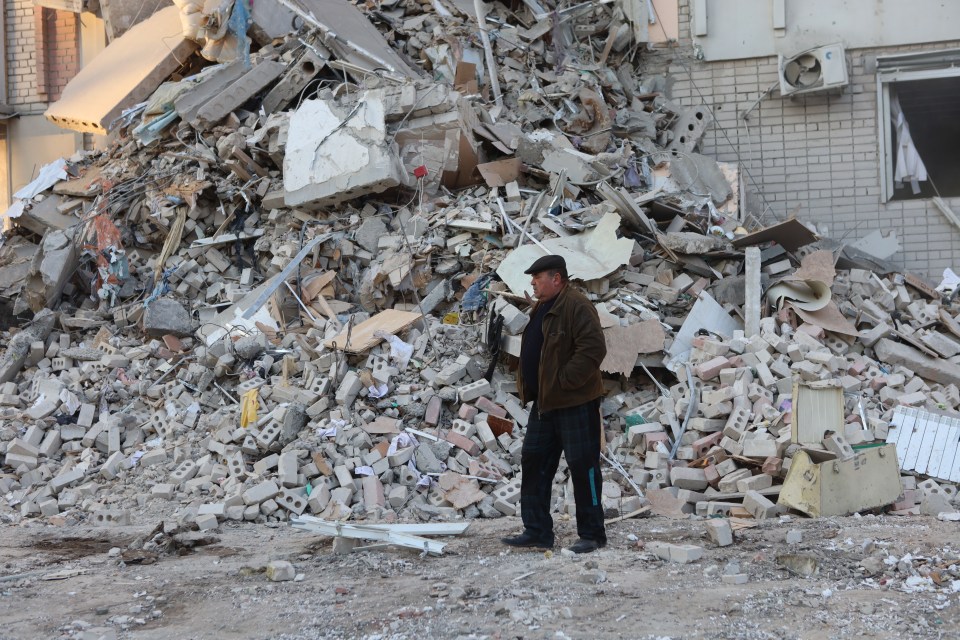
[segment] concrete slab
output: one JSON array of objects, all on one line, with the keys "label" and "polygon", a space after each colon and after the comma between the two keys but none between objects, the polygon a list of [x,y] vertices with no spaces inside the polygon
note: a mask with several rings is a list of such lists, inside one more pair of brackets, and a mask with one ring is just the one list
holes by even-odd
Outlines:
[{"label": "concrete slab", "polygon": [[326,60],[307,50],[296,63],[287,70],[283,77],[264,99],[262,106],[265,113],[271,114],[284,108],[300,95],[310,82],[323,68],[326,64]]},{"label": "concrete slab", "polygon": [[366,93],[354,110],[321,100],[306,100],[291,117],[284,166],[285,202],[287,206],[324,206],[354,199],[364,194],[378,193],[397,186],[403,182],[403,168],[397,156],[387,144],[383,102]]},{"label": "concrete slab", "polygon": [[208,102],[223,92],[232,84],[241,78],[248,71],[240,62],[208,68],[183,82],[196,82],[195,86],[185,91],[176,98],[174,105],[177,112],[184,121],[191,122],[195,120],[200,109]]},{"label": "concrete slab", "polygon": [[60,100],[50,106],[45,113],[47,119],[63,128],[89,133],[106,134],[112,122],[127,108],[148,98],[196,49],[198,45],[182,36],[179,10],[173,5],[156,13],[149,19],[138,24],[112,43],[80,71],[65,87]]},{"label": "concrete slab", "polygon": [[276,79],[286,70],[286,64],[271,60],[266,60],[255,65],[241,77],[200,108],[197,113],[196,120],[209,125],[215,124],[234,111]]},{"label": "concrete slab", "polygon": [[100,0],[99,4],[106,28],[108,40],[112,42],[121,36],[137,24],[149,18],[160,9],[168,5],[170,0]]},{"label": "concrete slab", "polygon": [[274,40],[297,30],[297,17],[295,13],[275,0],[258,0],[251,5],[251,24],[249,33],[256,42],[262,45],[268,44]]},{"label": "concrete slab", "polygon": [[[305,21],[319,28],[322,41],[335,55],[339,59],[366,70],[371,71],[386,69],[396,77],[411,77],[416,78],[422,75],[417,69],[411,66],[393,49],[363,12],[346,0],[297,0],[296,5]],[[289,9],[295,8],[290,1],[277,2]]]}]

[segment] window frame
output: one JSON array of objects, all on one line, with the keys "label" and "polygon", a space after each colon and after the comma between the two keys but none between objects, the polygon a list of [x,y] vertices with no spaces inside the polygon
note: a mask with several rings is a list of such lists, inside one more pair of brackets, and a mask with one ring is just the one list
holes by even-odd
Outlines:
[{"label": "window frame", "polygon": [[882,163],[880,174],[881,202],[886,203],[892,201],[894,194],[894,159],[892,153],[892,131],[890,113],[890,85],[900,82],[960,77],[960,48],[898,55],[877,56],[876,80],[879,158]]}]

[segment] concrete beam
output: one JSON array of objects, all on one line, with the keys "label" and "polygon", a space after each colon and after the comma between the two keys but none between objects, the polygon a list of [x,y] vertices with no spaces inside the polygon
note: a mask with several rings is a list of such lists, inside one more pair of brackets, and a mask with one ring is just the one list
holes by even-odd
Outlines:
[{"label": "concrete beam", "polygon": [[756,247],[748,247],[745,251],[746,255],[745,270],[746,274],[744,314],[745,324],[745,336],[749,338],[759,335],[760,331],[761,303],[761,250]]},{"label": "concrete beam", "polygon": [[878,341],[874,347],[877,358],[882,362],[902,365],[912,370],[923,379],[947,385],[955,383],[960,379],[960,366],[947,360],[936,359],[928,356],[910,346],[894,342],[888,339],[884,338]]},{"label": "concrete beam", "polygon": [[45,341],[51,332],[57,319],[57,314],[47,309],[43,309],[36,315],[32,324],[15,335],[10,341],[8,348],[0,358],[0,383],[12,381],[18,374],[22,368],[29,354],[31,343],[39,341]]},{"label": "concrete beam", "polygon": [[89,133],[107,134],[110,126],[124,110],[148,98],[196,49],[197,44],[183,37],[179,10],[174,6],[170,6],[137,25],[109,45],[77,74],[65,87],[60,100],[50,106],[45,113],[47,119],[63,128]]},{"label": "concrete beam", "polygon": [[108,40],[111,42],[120,37],[134,26],[154,15],[159,9],[169,6],[169,0],[100,0],[101,14],[105,23]]}]

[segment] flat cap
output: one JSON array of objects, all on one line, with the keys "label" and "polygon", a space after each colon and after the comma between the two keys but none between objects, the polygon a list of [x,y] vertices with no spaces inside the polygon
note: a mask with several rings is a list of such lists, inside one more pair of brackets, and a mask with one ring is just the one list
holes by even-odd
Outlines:
[{"label": "flat cap", "polygon": [[565,259],[559,255],[547,255],[541,257],[534,262],[528,269],[523,272],[526,274],[535,274],[544,271],[551,270],[555,270],[559,271],[565,275],[567,273]]}]

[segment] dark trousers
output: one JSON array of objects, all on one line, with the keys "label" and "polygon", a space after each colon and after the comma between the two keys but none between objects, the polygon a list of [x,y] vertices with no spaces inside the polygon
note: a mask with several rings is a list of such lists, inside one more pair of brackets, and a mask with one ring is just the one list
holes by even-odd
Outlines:
[{"label": "dark trousers", "polygon": [[600,504],[602,484],[600,461],[601,422],[598,399],[573,407],[540,413],[536,401],[531,411],[522,448],[521,515],[525,530],[539,539],[552,542],[554,538],[550,507],[553,479],[557,471],[561,454],[565,455],[573,485],[576,508],[577,531],[580,538],[606,542],[602,508]]}]

